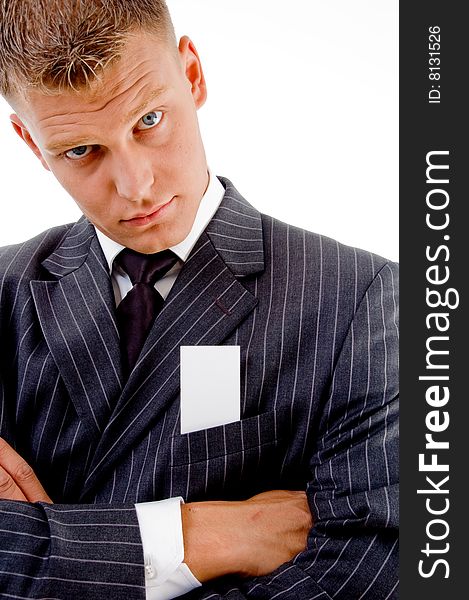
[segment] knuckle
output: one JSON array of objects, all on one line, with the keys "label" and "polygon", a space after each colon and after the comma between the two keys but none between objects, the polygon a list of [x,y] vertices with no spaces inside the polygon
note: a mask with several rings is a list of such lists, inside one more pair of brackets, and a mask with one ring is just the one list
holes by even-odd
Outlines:
[{"label": "knuckle", "polygon": [[309,529],[312,527],[313,523],[312,515],[311,514],[308,509],[307,513],[306,511],[303,516],[304,520],[304,526]]},{"label": "knuckle", "polygon": [[0,471],[0,495],[6,494],[14,488],[15,484],[13,480],[5,471],[1,470]]},{"label": "knuckle", "polygon": [[299,527],[301,531],[309,531],[313,525],[313,521],[312,516],[308,508],[302,508],[297,511],[297,522]]},{"label": "knuckle", "polygon": [[17,467],[15,471],[15,478],[19,481],[26,482],[36,478],[33,469],[25,462],[21,462]]}]

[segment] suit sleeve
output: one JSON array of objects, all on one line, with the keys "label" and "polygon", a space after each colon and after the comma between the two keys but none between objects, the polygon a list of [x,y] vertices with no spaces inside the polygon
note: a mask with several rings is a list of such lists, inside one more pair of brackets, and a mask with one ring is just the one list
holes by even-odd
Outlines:
[{"label": "suit sleeve", "polygon": [[215,581],[183,597],[194,599],[225,598],[231,600],[246,598],[261,600],[280,598],[284,600],[385,600],[397,598],[398,572],[398,375],[397,266],[389,262],[378,272],[356,310],[336,363],[328,398],[323,411],[316,448],[310,459],[311,479],[306,489],[315,524],[310,533],[306,550],[268,576],[244,580],[234,578]]},{"label": "suit sleeve", "polygon": [[[132,600],[145,600],[145,589],[142,545],[134,504],[116,504],[111,506],[85,505],[54,505],[0,500],[0,599],[74,599],[101,600],[105,598]],[[2,303],[0,313],[0,352],[0,431],[4,431],[6,422],[15,422],[15,415],[11,413],[11,407],[7,401],[8,393],[4,378],[7,372],[7,358],[6,329],[3,329],[7,313]],[[0,272],[0,292],[6,288]]]},{"label": "suit sleeve", "polygon": [[37,598],[60,599],[83,598],[90,600],[100,600],[106,598],[133,600],[145,600],[145,590],[142,549],[137,518],[133,505],[63,505],[35,504],[1,500],[0,505],[0,598]]}]

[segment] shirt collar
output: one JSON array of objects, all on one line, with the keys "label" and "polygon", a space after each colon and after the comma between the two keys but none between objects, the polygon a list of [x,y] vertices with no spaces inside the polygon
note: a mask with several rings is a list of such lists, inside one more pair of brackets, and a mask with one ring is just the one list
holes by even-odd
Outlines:
[{"label": "shirt collar", "polygon": [[[212,175],[209,170],[209,184],[205,193],[200,202],[193,225],[190,232],[186,238],[178,244],[170,248],[179,258],[183,262],[187,259],[193,247],[219,207],[225,193],[225,189],[217,177]],[[95,227],[96,233],[107,263],[110,274],[112,271],[113,262],[116,257],[125,247],[111,239]]]}]

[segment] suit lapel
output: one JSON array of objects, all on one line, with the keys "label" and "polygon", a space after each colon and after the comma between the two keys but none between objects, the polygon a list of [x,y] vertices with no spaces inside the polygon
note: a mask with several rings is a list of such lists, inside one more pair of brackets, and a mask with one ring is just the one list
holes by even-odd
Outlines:
[{"label": "suit lapel", "polygon": [[263,242],[260,214],[241,197],[227,180],[222,180],[226,188],[224,199],[205,232],[201,235],[184,265],[149,335],[136,366],[132,373],[98,447],[90,468],[83,495],[91,491],[105,471],[109,470],[148,430],[170,407],[175,411],[179,411],[179,403],[173,403],[179,392],[180,345],[220,345],[256,306],[258,301],[242,284],[242,278],[262,271],[264,267]]},{"label": "suit lapel", "polygon": [[30,282],[37,312],[44,336],[77,412],[91,437],[95,437],[103,431],[111,413],[112,406],[116,403],[122,389],[119,341],[113,310],[114,300],[110,278],[105,266],[105,261],[93,226],[83,217],[69,232],[55,251],[41,264],[56,280]]}]

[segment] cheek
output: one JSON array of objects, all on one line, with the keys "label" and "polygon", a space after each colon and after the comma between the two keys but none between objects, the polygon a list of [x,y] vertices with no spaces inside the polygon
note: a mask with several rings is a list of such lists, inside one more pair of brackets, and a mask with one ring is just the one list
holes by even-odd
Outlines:
[{"label": "cheek", "polygon": [[99,179],[92,176],[85,176],[79,173],[73,172],[64,169],[54,168],[53,173],[57,180],[68,193],[83,212],[88,215],[105,215],[106,211],[109,212],[109,203],[104,202],[103,194],[104,182],[101,177],[101,185]]},{"label": "cheek", "polygon": [[175,137],[170,156],[171,156],[171,161],[174,166],[174,175],[181,179],[188,180],[193,179],[194,170],[197,170],[199,163],[199,147],[196,138],[187,130],[180,129],[182,130]]},{"label": "cheek", "polygon": [[173,130],[171,138],[171,143],[172,147],[177,149],[179,156],[186,155],[191,153],[200,146],[200,136],[196,114],[186,113],[181,116],[177,121]]},{"label": "cheek", "polygon": [[51,170],[53,174],[62,187],[65,189],[73,196],[73,191],[80,188],[81,183],[79,179],[73,171],[69,169],[64,165],[60,162],[59,164],[55,164],[51,166]]},{"label": "cheek", "polygon": [[86,184],[82,183],[73,190],[74,194],[73,196],[77,204],[81,207],[83,211],[91,215],[94,215],[104,221],[111,219],[115,208],[112,198],[112,194],[108,193],[106,188],[104,182],[94,181],[88,181]]}]

